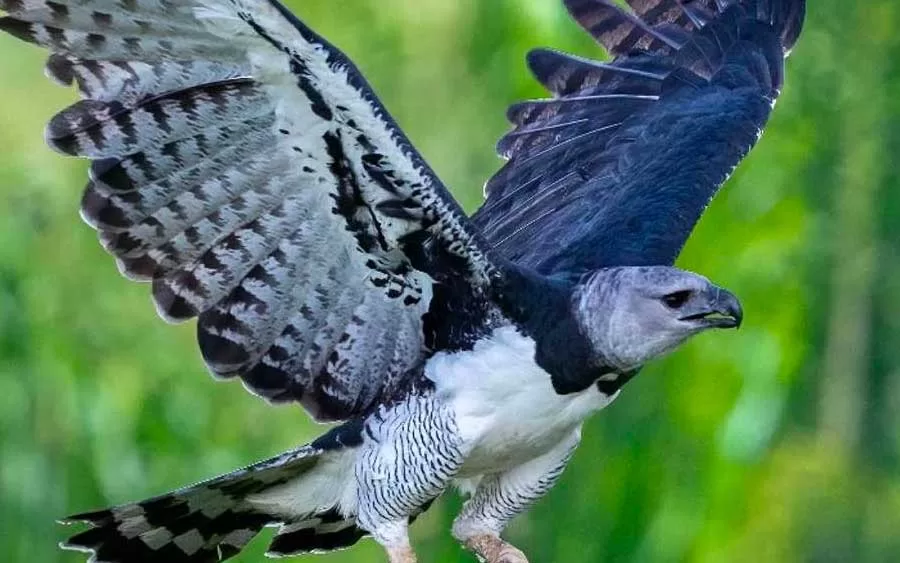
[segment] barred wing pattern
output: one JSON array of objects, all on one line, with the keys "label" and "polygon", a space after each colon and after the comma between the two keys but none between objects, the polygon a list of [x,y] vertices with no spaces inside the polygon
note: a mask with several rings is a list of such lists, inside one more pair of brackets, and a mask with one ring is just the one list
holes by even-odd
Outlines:
[{"label": "barred wing pattern", "polygon": [[152,283],[154,301],[163,318],[175,322],[198,316],[198,338],[204,359],[216,376],[241,378],[250,389],[273,402],[298,401],[319,419],[345,419],[366,411],[392,393],[423,356],[422,316],[429,308],[433,278],[427,261],[419,258],[427,244],[459,259],[455,273],[477,290],[491,269],[458,205],[401,133],[352,63],[273,0],[0,0],[8,15],[0,20],[0,29],[51,50],[46,72],[62,84],[76,84],[83,99],[54,117],[46,130],[48,144],[63,153],[91,158],[90,179],[83,198],[82,214],[128,278]]},{"label": "barred wing pattern", "polygon": [[614,58],[608,64],[540,48],[530,53],[527,61],[535,77],[554,95],[552,99],[531,101],[512,106],[507,115],[515,128],[499,142],[498,151],[510,161],[486,184],[486,203],[473,218],[490,244],[504,257],[544,273],[577,273],[608,266],[672,264],[715,191],[758,140],[783,83],[783,59],[799,36],[805,11],[805,0],[627,0],[630,11],[609,0],[564,0],[570,13]]}]

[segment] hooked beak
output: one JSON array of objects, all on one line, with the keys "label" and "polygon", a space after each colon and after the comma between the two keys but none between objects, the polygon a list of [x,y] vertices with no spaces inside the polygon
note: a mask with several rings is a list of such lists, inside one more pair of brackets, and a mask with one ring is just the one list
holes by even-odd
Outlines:
[{"label": "hooked beak", "polygon": [[739,300],[733,293],[716,286],[712,285],[689,306],[691,311],[686,310],[680,320],[696,323],[703,328],[720,328],[727,329],[740,327],[743,319],[743,311]]}]

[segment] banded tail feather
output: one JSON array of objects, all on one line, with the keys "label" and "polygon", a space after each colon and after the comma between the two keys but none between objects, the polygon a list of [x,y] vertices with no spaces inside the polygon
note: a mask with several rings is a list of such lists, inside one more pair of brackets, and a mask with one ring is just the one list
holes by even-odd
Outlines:
[{"label": "banded tail feather", "polygon": [[264,527],[278,526],[278,530],[268,549],[268,556],[283,556],[334,550],[352,545],[367,534],[357,526],[354,516],[345,516],[340,505],[344,490],[350,485],[355,451],[326,436],[317,442],[220,477],[139,502],[71,516],[61,521],[65,524],[89,524],[90,528],[74,535],[60,545],[65,549],[92,553],[91,561],[110,563],[209,563],[226,560],[240,552]]}]

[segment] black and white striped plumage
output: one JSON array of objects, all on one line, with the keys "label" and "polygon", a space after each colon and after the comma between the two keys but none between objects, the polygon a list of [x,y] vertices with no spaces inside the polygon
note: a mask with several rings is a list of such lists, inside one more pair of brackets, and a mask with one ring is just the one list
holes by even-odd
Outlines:
[{"label": "black and white striped plumage", "polygon": [[159,314],[173,322],[198,317],[198,338],[205,361],[218,377],[241,376],[252,390],[273,401],[299,401],[321,419],[344,419],[366,411],[392,392],[407,371],[422,361],[421,316],[429,307],[432,279],[412,264],[404,246],[426,239],[460,258],[474,288],[483,283],[486,265],[460,208],[398,129],[352,64],[277,4],[259,0],[195,2],[45,2],[41,0],[4,0],[2,29],[53,50],[46,70],[61,83],[75,82],[85,99],[52,118],[45,134],[50,145],[61,152],[91,158],[91,178],[82,201],[82,214],[128,278],[151,282]]},{"label": "black and white striped plumage", "polygon": [[128,278],[150,283],[159,314],[173,323],[197,317],[199,347],[212,373],[222,378],[240,377],[249,389],[273,402],[298,402],[320,420],[346,421],[311,445],[236,473],[144,502],[70,518],[94,526],[68,540],[66,547],[91,551],[96,561],[218,561],[234,554],[265,525],[282,526],[269,551],[277,555],[343,548],[369,532],[387,548],[392,561],[413,561],[405,526],[455,479],[474,495],[454,526],[454,535],[488,561],[522,562],[525,556],[498,538],[504,524],[552,486],[577,443],[583,418],[607,405],[643,364],[705,329],[737,326],[741,317],[737,299],[699,276],[669,268],[710,198],[758,138],[783,83],[783,58],[800,34],[805,0],[628,0],[629,12],[609,0],[564,0],[570,12],[615,58],[606,64],[546,50],[532,52],[528,65],[554,98],[517,104],[508,113],[515,127],[498,145],[509,162],[486,186],[486,203],[471,221],[404,136],[351,61],[274,0],[0,0],[0,29],[51,51],[45,71],[63,85],[76,85],[82,99],[50,120],[46,142],[62,153],[91,159],[90,176],[81,212]]}]

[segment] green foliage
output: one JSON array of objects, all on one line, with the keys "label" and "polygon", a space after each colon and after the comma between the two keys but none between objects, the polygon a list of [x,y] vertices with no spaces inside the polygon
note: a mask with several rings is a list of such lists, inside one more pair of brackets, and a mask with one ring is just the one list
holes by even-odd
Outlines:
[{"label": "green foliage", "polygon": [[[679,264],[705,274],[742,296],[748,316],[743,331],[704,336],[641,374],[616,403],[585,426],[583,444],[558,487],[507,534],[538,562],[691,562],[896,561],[900,555],[900,171],[895,161],[900,144],[900,5],[895,0],[811,1],[807,29],[788,65],[788,85],[764,139],[707,212]],[[322,432],[297,408],[272,409],[248,396],[238,384],[214,384],[206,375],[189,326],[167,327],[156,318],[145,287],[125,282],[76,214],[85,165],[60,158],[44,147],[40,133],[47,117],[74,97],[41,77],[42,53],[0,36],[0,515],[0,555],[5,561],[76,562],[84,557],[57,551],[54,544],[67,534],[53,520],[67,513],[150,496],[281,451]],[[547,44],[591,56],[601,52],[569,21],[556,0],[309,0],[291,2],[298,13],[355,59],[422,152],[470,211],[479,205],[481,185],[499,165],[491,146],[506,128],[502,115],[508,102],[543,95],[522,64],[525,51]],[[450,494],[415,525],[415,540],[424,561],[456,561],[464,557],[448,535],[459,500]],[[377,545],[368,541],[327,561],[382,561]],[[261,561],[265,539],[238,561]]]}]

